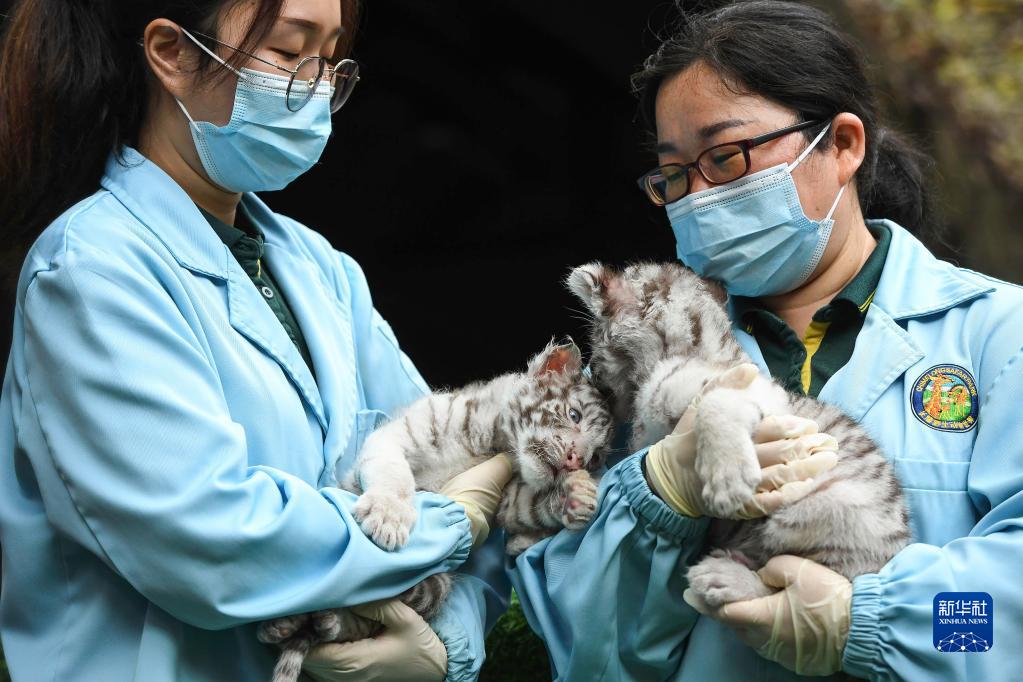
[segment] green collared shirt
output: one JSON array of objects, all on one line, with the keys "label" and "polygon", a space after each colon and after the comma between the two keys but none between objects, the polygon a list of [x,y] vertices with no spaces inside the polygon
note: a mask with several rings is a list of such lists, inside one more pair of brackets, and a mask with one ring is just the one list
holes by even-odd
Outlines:
[{"label": "green collared shirt", "polygon": [[873,225],[868,228],[877,241],[877,245],[855,278],[826,305],[815,312],[803,340],[785,322],[762,304],[757,298],[734,297],[733,302],[736,317],[756,339],[771,375],[791,392],[817,397],[827,380],[849,361],[859,332],[878,285],[891,241],[891,232],[885,225]]},{"label": "green collared shirt", "polygon": [[313,371],[313,364],[302,331],[263,258],[263,235],[256,225],[250,219],[243,207],[239,205],[236,214],[236,226],[229,225],[200,207],[199,209],[219,237],[235,257],[280,322],[300,352],[310,370]]}]

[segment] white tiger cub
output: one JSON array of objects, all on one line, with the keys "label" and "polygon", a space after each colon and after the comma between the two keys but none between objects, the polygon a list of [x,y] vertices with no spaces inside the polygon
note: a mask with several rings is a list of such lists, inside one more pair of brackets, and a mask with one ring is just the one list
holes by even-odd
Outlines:
[{"label": "white tiger cub", "polygon": [[[809,397],[791,394],[766,376],[757,376],[748,389],[716,388],[704,394],[694,415],[697,444],[696,469],[704,483],[703,500],[714,519],[706,540],[713,550],[686,573],[695,597],[710,607],[770,594],[775,589],[763,584],[755,571],[776,554],[794,554],[814,560],[849,578],[878,570],[910,540],[909,518],[904,496],[891,464],[864,429],[836,408]],[[647,446],[668,435],[709,380],[734,366],[751,361],[734,338],[722,290],[677,263],[637,263],[620,271],[596,262],[573,269],[566,283],[591,312],[591,367],[595,383],[610,397],[616,417],[632,422],[632,450]],[[838,465],[814,479],[812,492],[765,518],[743,521],[725,521],[755,494],[762,475],[751,436],[762,416],[795,414],[813,420],[840,443]]]},{"label": "white tiger cub", "polygon": [[[453,391],[433,393],[414,402],[399,415],[370,434],[342,487],[361,494],[353,512],[367,536],[384,549],[395,550],[406,543],[417,519],[412,500],[416,490],[439,491],[448,480],[499,452],[508,453],[515,472],[501,499],[496,521],[508,532],[506,550],[513,555],[562,528],[585,528],[596,509],[597,483],[593,473],[603,466],[612,431],[612,419],[603,397],[582,370],[581,354],[573,342],[558,346],[552,342],[530,362],[526,372],[507,374]],[[302,662],[312,645],[322,642],[357,640],[375,634],[377,625],[343,608],[269,620],[260,625],[259,640],[280,645],[282,653],[274,672],[274,682],[294,682],[300,673]],[[427,620],[435,616],[450,590],[452,577],[444,573],[433,575],[398,597]]]}]

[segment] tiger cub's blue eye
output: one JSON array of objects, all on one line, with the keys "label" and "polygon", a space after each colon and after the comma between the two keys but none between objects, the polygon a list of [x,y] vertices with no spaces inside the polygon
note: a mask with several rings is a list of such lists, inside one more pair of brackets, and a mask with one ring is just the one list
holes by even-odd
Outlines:
[{"label": "tiger cub's blue eye", "polygon": [[572,421],[577,424],[580,423],[582,415],[579,411],[573,408],[569,408],[569,416]]}]

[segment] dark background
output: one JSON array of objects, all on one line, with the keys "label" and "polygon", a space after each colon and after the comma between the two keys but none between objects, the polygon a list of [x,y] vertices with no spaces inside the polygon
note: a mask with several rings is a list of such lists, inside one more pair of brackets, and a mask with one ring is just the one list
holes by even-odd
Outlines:
[{"label": "dark background", "polygon": [[[457,385],[519,367],[552,336],[583,337],[583,324],[561,282],[571,266],[594,260],[672,259],[675,245],[663,210],[648,204],[633,180],[655,163],[628,79],[657,44],[656,33],[678,14],[673,0],[586,2],[582,0],[365,0],[354,53],[362,68],[362,79],[351,100],[334,118],[335,134],[319,165],[284,191],[262,195],[272,208],[304,222],[362,263],[379,309],[427,380],[436,387]],[[1023,249],[1023,130],[1018,124],[1023,105],[1023,16],[1013,0],[961,1],[956,15],[937,13],[923,5],[875,0],[806,0],[827,10],[862,43],[889,122],[938,160],[930,189],[939,211],[935,226],[946,225],[944,240],[926,239],[940,256],[1014,282],[1023,278],[1018,255]],[[6,361],[11,329],[11,292],[0,301],[0,351]],[[688,9],[721,5],[724,0],[681,0]],[[12,3],[0,0],[0,14]]]},{"label": "dark background", "polygon": [[362,80],[348,104],[334,119],[335,134],[319,166],[282,192],[263,195],[270,205],[323,233],[335,247],[355,257],[364,268],[380,312],[389,320],[403,347],[433,386],[455,385],[521,366],[553,336],[580,335],[583,327],[568,309],[574,301],[560,284],[570,267],[593,259],[670,258],[675,250],[664,212],[649,205],[633,181],[654,159],[641,148],[646,138],[627,79],[653,46],[646,21],[665,2],[491,1],[427,2],[368,0],[354,51],[362,69]]}]

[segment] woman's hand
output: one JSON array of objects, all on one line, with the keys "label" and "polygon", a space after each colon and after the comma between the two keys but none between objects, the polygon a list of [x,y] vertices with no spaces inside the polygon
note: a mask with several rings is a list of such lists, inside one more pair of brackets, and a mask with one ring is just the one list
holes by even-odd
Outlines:
[{"label": "woman's hand", "polygon": [[[347,680],[395,681],[444,680],[447,667],[447,653],[443,644],[430,626],[414,611],[396,598],[353,607],[351,611],[385,625],[384,632],[378,636],[347,643],[330,643],[315,646],[304,661],[303,670],[317,682],[331,682]],[[451,479],[439,492],[463,506],[470,523],[474,548],[483,543],[488,535],[498,508],[503,490],[512,476],[511,462],[505,454],[498,454]]]},{"label": "woman's hand", "polygon": [[444,680],[447,670],[447,651],[428,623],[409,607],[395,598],[352,607],[355,613],[380,623],[384,626],[383,632],[377,636],[347,643],[328,643],[312,647],[303,664],[303,671],[316,682],[374,681],[385,682],[423,682]]},{"label": "woman's hand", "polygon": [[839,671],[850,625],[852,583],[845,577],[811,560],[789,555],[773,557],[758,573],[765,585],[782,589],[774,594],[753,600],[728,603],[715,611],[709,611],[687,590],[682,597],[695,609],[734,628],[740,639],[753,648],[762,656],[802,675],[829,675]]},{"label": "woman's hand", "polygon": [[503,491],[512,476],[512,465],[506,454],[499,454],[450,479],[439,492],[463,506],[470,523],[474,549],[482,544],[487,538],[499,505]]},{"label": "woman's hand", "polygon": [[[749,519],[770,514],[779,508],[803,497],[812,490],[812,478],[837,465],[837,442],[827,434],[818,433],[819,427],[814,421],[794,416],[768,416],[761,421],[753,436],[762,477],[756,493],[735,518]],[[672,434],[650,448],[644,462],[648,481],[653,491],[677,512],[692,517],[707,515],[702,494],[704,483],[696,471],[697,438],[693,430],[695,409],[690,408],[681,419]],[[708,383],[702,392],[719,387],[739,389],[747,388],[757,375],[757,368],[750,364],[743,364],[726,371]]]}]

